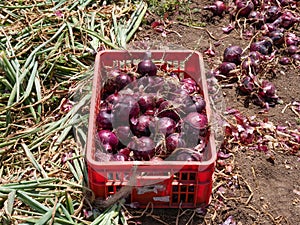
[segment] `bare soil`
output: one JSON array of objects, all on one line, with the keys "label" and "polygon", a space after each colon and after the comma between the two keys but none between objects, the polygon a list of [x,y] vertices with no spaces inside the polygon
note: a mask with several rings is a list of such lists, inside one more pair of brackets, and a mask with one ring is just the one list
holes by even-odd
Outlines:
[{"label": "bare soil", "polygon": [[[212,201],[204,212],[192,210],[162,209],[146,210],[143,215],[134,221],[144,224],[192,224],[223,224],[231,215],[236,224],[262,224],[266,225],[273,224],[300,224],[300,163],[299,156],[279,151],[274,151],[272,160],[262,152],[235,148],[230,151],[234,155],[229,160],[233,166],[233,170],[227,174],[221,167],[216,169]],[[216,51],[216,57],[208,57],[204,55],[207,69],[216,68],[221,61],[224,49],[230,45],[239,45],[243,48],[247,47],[251,41],[243,39],[238,28],[226,36],[221,29],[229,24],[229,15],[225,15],[223,18],[213,17],[211,13],[203,10],[203,5],[210,5],[213,1],[194,1],[189,6],[189,13],[185,12],[174,15],[169,14],[165,20],[169,32],[165,37],[160,33],[155,32],[150,25],[154,20],[159,20],[158,16],[148,14],[146,21],[137,34],[136,40],[148,40],[162,44],[171,43],[189,49],[194,49],[203,53],[211,44]],[[296,100],[300,100],[300,93],[299,89],[300,77],[299,67],[287,66],[282,66],[275,62],[270,68],[269,78],[276,86],[277,92],[283,103],[270,108],[269,113],[260,113],[261,108],[250,104],[247,109],[244,105],[244,97],[237,95],[235,85],[223,87],[223,94],[226,106],[238,109],[244,114],[250,116],[254,115],[262,119],[266,118],[275,124],[282,125],[299,126],[299,116],[289,109],[284,110],[286,105]],[[205,27],[197,29],[175,22],[179,17],[195,24],[206,23]],[[142,211],[133,211],[133,215],[140,215]],[[220,44],[217,48],[216,43]]]}]

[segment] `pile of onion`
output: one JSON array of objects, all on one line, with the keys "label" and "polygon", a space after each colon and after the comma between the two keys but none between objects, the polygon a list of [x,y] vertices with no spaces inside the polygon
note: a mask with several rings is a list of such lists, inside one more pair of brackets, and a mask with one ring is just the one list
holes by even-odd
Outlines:
[{"label": "pile of onion", "polygon": [[[265,1],[251,0],[234,0],[232,4],[217,0],[212,5],[203,7],[204,9],[212,11],[213,16],[222,16],[224,11],[229,13],[230,19],[228,27],[222,28],[223,32],[227,34],[233,30],[239,28],[238,24],[244,24],[241,34],[246,39],[251,41],[244,50],[238,45],[226,47],[223,56],[223,62],[217,66],[213,73],[222,83],[227,82],[237,82],[237,92],[246,96],[245,104],[246,108],[250,102],[263,108],[267,108],[282,102],[276,94],[276,89],[273,83],[266,79],[266,74],[279,75],[275,69],[279,66],[292,66],[298,69],[300,68],[300,39],[298,26],[300,22],[299,1],[295,0],[269,0]],[[272,62],[274,65],[270,70]]]},{"label": "pile of onion", "polygon": [[197,83],[194,79],[183,71],[179,71],[171,66],[155,64],[147,55],[146,58],[137,64],[130,67],[114,69],[107,73],[108,78],[104,83],[100,93],[101,99],[96,122],[97,128],[97,135],[96,139],[98,144],[97,150],[102,154],[95,154],[95,159],[99,161],[103,161],[103,158],[96,157],[105,155],[105,160],[116,161],[158,161],[162,160],[187,161],[202,161],[203,157],[209,137],[210,133],[206,111],[206,104],[201,87]]}]

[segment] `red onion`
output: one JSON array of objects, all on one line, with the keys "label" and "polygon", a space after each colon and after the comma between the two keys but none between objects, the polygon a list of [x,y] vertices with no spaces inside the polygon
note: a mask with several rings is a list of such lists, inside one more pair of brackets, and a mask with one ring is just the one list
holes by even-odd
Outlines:
[{"label": "red onion", "polygon": [[254,42],[252,43],[250,47],[250,51],[257,51],[264,55],[271,54],[272,50],[272,40],[260,40],[262,41]]},{"label": "red onion", "polygon": [[206,136],[207,134],[208,124],[208,120],[206,114],[195,112],[190,112],[183,120],[183,128],[182,128],[185,133],[187,140],[187,144],[194,144],[193,141],[194,140],[200,136]]},{"label": "red onion", "polygon": [[144,137],[135,139],[128,144],[128,148],[133,151],[135,158],[135,159],[142,160],[149,160],[154,156],[155,152],[155,144],[153,140],[151,138],[142,136]]},{"label": "red onion", "polygon": [[252,59],[253,61],[254,59],[254,62],[258,64],[259,60],[263,58],[263,56],[261,55],[262,54],[256,51],[250,51],[248,55],[248,57]]},{"label": "red onion", "polygon": [[264,30],[264,34],[268,34],[268,33],[276,30],[278,25],[274,24],[274,22],[272,23],[267,23],[263,25],[262,25],[261,29]]},{"label": "red onion", "polygon": [[140,112],[140,108],[139,105],[135,99],[135,96],[133,95],[121,95],[118,103],[114,105],[114,107],[112,111],[113,117],[113,123],[114,127],[118,127],[119,126],[128,124],[129,120],[134,117],[134,118],[138,116]]},{"label": "red onion", "polygon": [[176,126],[176,122],[172,119],[168,117],[162,117],[164,118],[159,118],[159,121],[158,119],[156,125],[157,129],[157,133],[158,132],[166,136],[167,136],[175,132]]},{"label": "red onion", "polygon": [[287,50],[288,54],[290,54],[291,55],[299,52],[299,48],[298,47],[294,45],[289,45],[291,46],[288,46],[286,50]]},{"label": "red onion", "polygon": [[131,152],[131,150],[130,149],[126,147],[127,148],[120,149],[118,152],[124,155],[129,157]]},{"label": "red onion", "polygon": [[129,156],[125,155],[121,153],[117,153],[115,154],[111,157],[110,161],[128,161],[129,160]]},{"label": "red onion", "polygon": [[271,98],[275,96],[276,89],[273,83],[270,82],[266,80],[265,79],[262,83],[261,87],[262,89],[263,94],[262,92],[262,95],[261,93],[259,94],[263,97]]},{"label": "red onion", "polygon": [[284,43],[284,36],[283,32],[279,30],[277,30],[270,32],[268,35],[268,37],[270,37],[274,44],[278,46]]},{"label": "red onion", "polygon": [[291,57],[293,58],[294,62],[300,62],[300,54],[293,54]]},{"label": "red onion", "polygon": [[117,127],[114,131],[116,135],[121,143],[122,144],[125,146],[130,142],[133,135],[132,134],[131,130],[129,126],[121,126]]},{"label": "red onion", "polygon": [[107,130],[111,130],[112,128],[112,114],[111,114],[106,110],[101,110],[100,108],[100,112],[98,114],[96,119],[97,127],[99,130],[103,129]]},{"label": "red onion", "polygon": [[294,34],[292,33],[288,33],[285,37],[285,42],[287,46],[293,45],[297,45],[296,46],[300,43],[300,39]]},{"label": "red onion", "polygon": [[226,75],[224,76],[230,75],[230,71],[235,70],[236,68],[236,64],[232,62],[224,62],[220,64],[218,69],[222,75]]},{"label": "red onion", "polygon": [[157,116],[161,118],[164,117],[168,117],[172,119],[177,122],[181,119],[180,118],[178,113],[176,109],[172,106],[170,101],[163,101],[159,106],[158,110],[157,111]]},{"label": "red onion", "polygon": [[239,89],[242,93],[247,94],[249,94],[253,91],[254,87],[254,82],[252,80],[249,76],[244,77],[241,81],[240,86],[239,84]]},{"label": "red onion", "polygon": [[258,64],[256,61],[249,57],[243,61],[242,65],[242,69],[243,69],[248,72],[249,72],[251,68],[251,71],[252,73],[256,73],[257,72],[257,68]]},{"label": "red onion", "polygon": [[116,92],[117,90],[116,77],[117,77],[122,74],[125,74],[120,71],[121,70],[115,69],[110,71],[109,71],[106,78],[102,91],[102,96],[104,99],[109,95]]},{"label": "red onion", "polygon": [[236,0],[235,2],[237,9],[236,7],[236,12],[239,17],[247,17],[254,8],[254,5],[252,1],[250,0]]},{"label": "red onion", "polygon": [[106,102],[112,105],[116,104],[119,100],[120,98],[119,94],[117,93],[116,93],[109,95],[105,100]]},{"label": "red onion", "polygon": [[152,122],[154,118],[152,116],[142,115],[141,116],[137,118],[136,122],[137,123],[132,125],[132,130],[135,135],[139,137],[144,136],[150,136],[151,133],[150,130],[149,126],[151,122]]},{"label": "red onion", "polygon": [[166,139],[166,148],[169,154],[173,152],[176,148],[181,148],[186,146],[184,139],[183,139],[181,134],[177,133],[172,133],[174,134],[170,134]]},{"label": "red onion", "polygon": [[147,51],[145,59],[138,64],[137,69],[137,73],[138,73],[144,76],[144,75],[155,76],[157,72],[157,68],[155,64],[150,60],[150,57],[151,53]]},{"label": "red onion", "polygon": [[290,11],[287,11],[283,13],[277,20],[281,21],[280,22],[280,25],[285,28],[287,29],[291,27],[296,23],[300,21],[300,19],[295,17]]},{"label": "red onion", "polygon": [[210,10],[213,14],[218,16],[222,16],[223,12],[226,10],[226,6],[224,2],[220,1],[216,1],[212,4],[214,5],[206,6],[204,6],[205,11],[206,10]]},{"label": "red onion", "polygon": [[280,15],[281,17],[281,12],[279,7],[275,6],[271,6],[267,8],[266,13],[266,21],[269,22],[274,22]]},{"label": "red onion", "polygon": [[195,106],[198,113],[204,112],[202,111],[205,110],[206,104],[206,103],[203,97],[201,96],[203,95],[197,94],[195,96],[194,94],[192,98],[194,102],[194,104]]},{"label": "red onion", "polygon": [[181,84],[181,88],[187,92],[188,94],[192,94],[194,92],[198,90],[198,87],[196,82],[191,78],[184,78],[186,79],[182,79],[181,82],[182,86]]},{"label": "red onion", "polygon": [[140,109],[142,112],[146,112],[148,110],[153,110],[155,108],[155,104],[156,105],[154,96],[151,94],[145,94],[143,95],[139,98],[138,103],[140,107]]},{"label": "red onion", "polygon": [[133,80],[129,75],[125,73],[122,73],[116,77],[115,80],[115,84],[118,91],[121,90],[133,81]]},{"label": "red onion", "polygon": [[279,59],[279,63],[283,65],[286,65],[291,64],[292,61],[291,60],[289,57],[284,57],[286,56],[282,57]]},{"label": "red onion", "polygon": [[249,15],[248,16],[249,21],[253,23],[253,25],[259,29],[261,28],[264,23],[265,25],[265,19],[264,15],[260,12],[256,11],[251,11]]},{"label": "red onion", "polygon": [[98,136],[101,142],[106,149],[107,151],[109,148],[109,152],[117,147],[118,143],[118,139],[116,135],[112,132],[108,130],[102,130],[98,132]]},{"label": "red onion", "polygon": [[207,116],[204,114],[199,113],[195,112],[192,112],[187,115],[187,117],[183,120],[193,127],[197,129],[203,129],[207,128],[208,124]]},{"label": "red onion", "polygon": [[172,154],[170,156],[167,160],[184,161],[200,161],[202,160],[202,156],[191,148],[183,148],[185,149],[180,149],[175,152]]},{"label": "red onion", "polygon": [[241,57],[242,51],[241,47],[237,46],[229,46],[231,47],[227,47],[224,52],[223,59],[224,62],[232,62],[236,64],[237,65],[241,63]]}]

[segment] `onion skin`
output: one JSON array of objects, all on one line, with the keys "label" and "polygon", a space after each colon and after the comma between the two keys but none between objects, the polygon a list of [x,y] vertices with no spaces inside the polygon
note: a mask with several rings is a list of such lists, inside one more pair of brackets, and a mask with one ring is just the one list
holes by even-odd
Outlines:
[{"label": "onion skin", "polygon": [[241,47],[237,46],[229,46],[231,47],[227,47],[224,52],[223,58],[223,62],[231,62],[237,64],[235,65],[239,65],[241,62],[241,57],[242,51]]}]

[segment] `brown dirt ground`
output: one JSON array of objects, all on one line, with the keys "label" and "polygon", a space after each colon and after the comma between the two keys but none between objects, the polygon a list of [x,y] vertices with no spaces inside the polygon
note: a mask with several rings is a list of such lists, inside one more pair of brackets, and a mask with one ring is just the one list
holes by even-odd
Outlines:
[{"label": "brown dirt ground", "polygon": [[[146,210],[145,215],[136,220],[144,224],[186,224],[192,218],[191,224],[221,224],[231,215],[238,225],[257,224],[300,224],[300,197],[299,193],[300,189],[300,161],[298,156],[289,155],[279,151],[274,151],[274,163],[270,162],[265,154],[260,152],[233,149],[234,159],[234,170],[229,174],[225,174],[218,170],[215,176],[215,182],[213,190],[213,199],[205,214],[196,213],[192,210],[186,210],[180,218],[177,214],[185,210],[169,209]],[[182,15],[196,23],[206,22],[206,29],[196,29],[175,23],[167,27],[173,31],[165,37],[151,29],[149,25],[153,19],[158,19],[153,15],[148,15],[146,23],[142,26],[137,35],[136,40],[148,40],[163,44],[170,43],[190,49],[195,49],[202,52],[217,41],[211,38],[219,39],[220,45],[215,48],[217,54],[214,58],[205,57],[206,68],[215,68],[221,61],[224,48],[232,44],[239,45],[243,48],[249,44],[249,40],[242,39],[236,30],[227,35],[223,34],[221,28],[228,24],[228,14],[223,18],[212,18],[210,13],[202,10],[203,6],[209,4],[214,1],[195,1],[189,6],[191,12]],[[289,66],[281,66],[275,65],[275,76],[271,79],[277,89],[277,93],[283,101],[282,105],[277,105],[266,114],[258,114],[260,108],[251,104],[248,108],[244,108],[243,97],[237,96],[235,87],[223,88],[223,95],[227,106],[239,109],[246,115],[256,115],[261,118],[266,117],[275,124],[295,124],[299,117],[289,109],[282,111],[286,105],[294,100],[299,100],[300,93],[299,89],[300,77],[299,69]],[[235,188],[224,185],[224,191],[222,195],[217,191],[224,180],[224,176],[236,184]],[[133,211],[133,215],[139,215],[140,211]],[[207,31],[211,32],[209,36]]]}]

